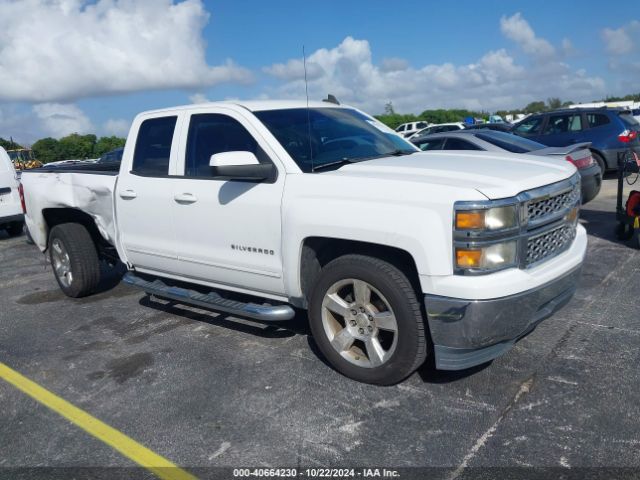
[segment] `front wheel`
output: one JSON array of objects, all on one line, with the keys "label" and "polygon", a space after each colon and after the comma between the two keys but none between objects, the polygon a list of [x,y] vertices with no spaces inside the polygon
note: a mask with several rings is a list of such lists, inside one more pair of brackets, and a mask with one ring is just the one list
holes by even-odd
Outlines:
[{"label": "front wheel", "polygon": [[310,327],[319,349],[335,369],[346,376],[362,382],[383,385],[395,384],[413,373],[425,360],[427,353],[425,326],[420,303],[410,282],[404,273],[392,264],[374,257],[362,255],[346,255],[330,262],[322,270],[312,293],[309,305]]},{"label": "front wheel", "polygon": [[94,242],[90,234],[83,225],[75,223],[67,223],[55,226],[50,232],[48,250],[55,277],[61,289],[67,296],[76,298],[88,295],[97,287],[100,279],[100,265]]}]

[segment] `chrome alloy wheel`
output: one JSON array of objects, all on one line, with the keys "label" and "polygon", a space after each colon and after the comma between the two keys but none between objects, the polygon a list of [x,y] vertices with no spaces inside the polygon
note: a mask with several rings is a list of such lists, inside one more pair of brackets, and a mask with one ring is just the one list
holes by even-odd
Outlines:
[{"label": "chrome alloy wheel", "polygon": [[52,243],[51,247],[52,249],[52,261],[54,270],[57,277],[63,286],[69,287],[73,281],[73,274],[71,268],[70,259],[67,251],[64,245],[57,237]]},{"label": "chrome alloy wheel", "polygon": [[356,279],[344,279],[333,284],[326,292],[322,304],[322,322],[325,334],[333,348],[344,358],[351,363],[364,368],[374,368],[382,365],[391,358],[397,345],[398,327],[394,313],[385,297],[369,283]]}]

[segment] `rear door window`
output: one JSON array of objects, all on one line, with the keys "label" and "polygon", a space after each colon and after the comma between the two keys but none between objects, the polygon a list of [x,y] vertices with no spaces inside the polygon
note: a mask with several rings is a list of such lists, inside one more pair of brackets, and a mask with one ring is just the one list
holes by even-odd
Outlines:
[{"label": "rear door window", "polygon": [[171,146],[175,129],[177,118],[176,116],[169,116],[150,119],[143,121],[138,132],[131,173],[147,176],[163,176],[168,175],[169,169]]},{"label": "rear door window", "polygon": [[418,148],[424,151],[435,150],[441,150],[445,142],[445,138],[433,138],[435,139],[430,139],[422,141],[417,144]]},{"label": "rear door window", "polygon": [[482,150],[481,148],[466,140],[458,138],[448,138],[445,143],[444,150]]},{"label": "rear door window", "polygon": [[551,115],[543,133],[546,135],[561,134],[571,132],[582,131],[582,123],[580,114],[564,114],[560,115]]},{"label": "rear door window", "polygon": [[587,123],[589,128],[594,128],[602,126],[610,123],[609,119],[606,114],[598,113],[587,113],[586,115]]}]

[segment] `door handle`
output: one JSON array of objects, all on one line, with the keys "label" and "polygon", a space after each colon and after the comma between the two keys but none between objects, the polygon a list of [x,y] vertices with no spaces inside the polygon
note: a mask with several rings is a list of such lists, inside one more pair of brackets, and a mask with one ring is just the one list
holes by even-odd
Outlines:
[{"label": "door handle", "polygon": [[190,193],[183,193],[174,196],[174,200],[179,203],[183,203],[188,204],[194,203],[197,201],[197,197],[194,195]]},{"label": "door handle", "polygon": [[137,197],[137,196],[136,192],[130,189],[129,190],[125,190],[120,192],[119,195],[122,199],[133,199]]}]

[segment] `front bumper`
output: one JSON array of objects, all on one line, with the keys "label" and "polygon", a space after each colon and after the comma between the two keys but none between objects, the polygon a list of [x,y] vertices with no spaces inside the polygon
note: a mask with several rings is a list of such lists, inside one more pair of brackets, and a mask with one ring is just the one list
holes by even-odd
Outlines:
[{"label": "front bumper", "polygon": [[538,287],[509,296],[491,299],[473,300],[445,297],[426,294],[424,298],[429,326],[434,346],[436,368],[443,370],[461,370],[487,362],[500,356],[512,347],[516,341],[533,330],[536,325],[562,307],[570,300],[576,289],[581,269],[580,265],[564,275]]}]

